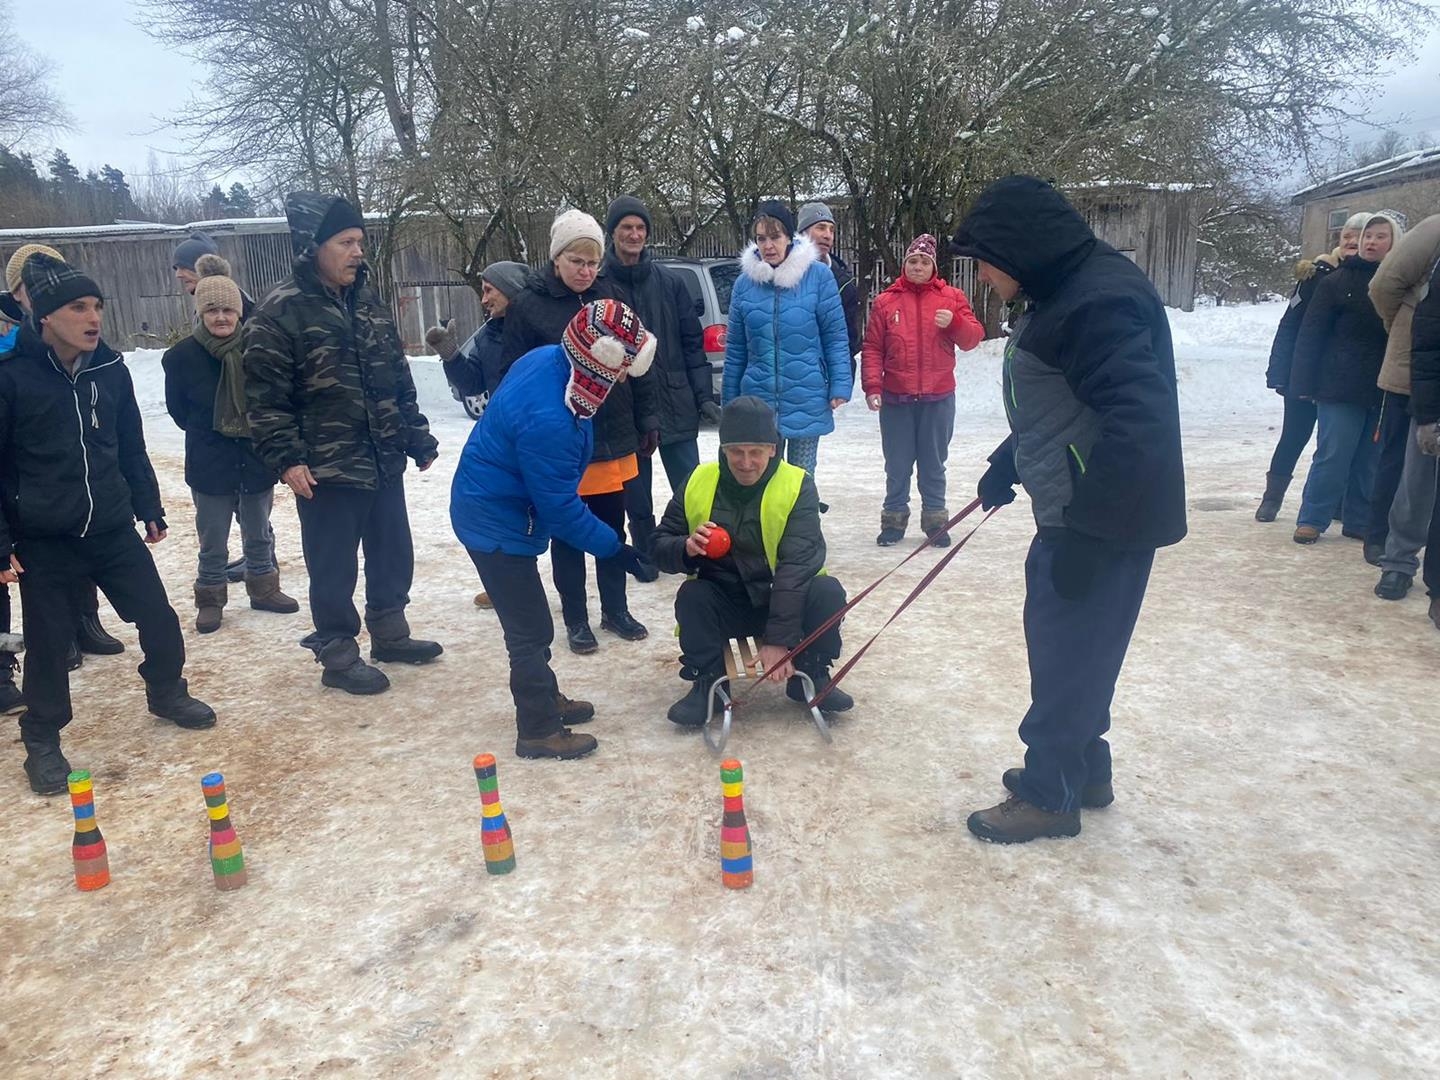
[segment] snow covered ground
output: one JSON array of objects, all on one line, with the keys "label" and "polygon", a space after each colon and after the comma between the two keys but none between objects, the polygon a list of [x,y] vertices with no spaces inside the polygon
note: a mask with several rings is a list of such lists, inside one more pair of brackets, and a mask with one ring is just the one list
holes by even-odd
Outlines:
[{"label": "snow covered ground", "polygon": [[[1117,803],[1086,815],[1079,839],[1007,849],[974,842],[964,816],[1000,798],[999,773],[1021,759],[1015,728],[1028,699],[1021,617],[1023,555],[1032,527],[1023,498],[991,521],[846,682],[859,703],[826,747],[800,713],[771,692],[739,722],[730,749],[745,762],[756,884],[741,894],[720,887],[718,762],[697,736],[674,731],[663,711],[680,692],[670,609],[675,579],[631,588],[632,608],[653,633],[636,645],[604,635],[596,656],[555,655],[565,692],[596,701],[599,753],[577,764],[517,761],[500,634],[493,615],[471,605],[479,583],[447,524],[449,477],[468,426],[432,360],[414,364],[423,404],[443,445],[436,469],[407,478],[418,565],[411,622],[448,648],[430,668],[390,668],[393,691],[370,701],[319,689],[318,670],[297,644],[308,623],[231,603],[222,632],[202,639],[188,631],[194,542],[178,437],[162,406],[157,353],[131,355],[172,528],[155,555],[187,627],[191,688],[217,707],[221,723],[210,733],[183,732],[146,716],[133,631],[105,615],[128,645],[124,657],[90,659],[73,678],[77,719],[65,734],[71,762],[92,771],[114,884],[90,895],[72,885],[69,803],[28,793],[17,739],[0,770],[0,1075],[633,1077],[1404,1076],[1437,1074],[1440,763],[1432,715],[1437,637],[1420,590],[1400,604],[1377,601],[1357,544],[1332,537],[1309,549],[1289,542],[1295,493],[1273,526],[1251,520],[1281,412],[1262,375],[1279,306],[1174,313],[1187,453],[1191,537],[1161,554],[1114,710]],[[883,483],[876,418],[853,402],[820,452],[831,570],[856,591],[904,553],[874,546]],[[1002,429],[995,343],[965,358],[951,469],[952,508],[964,505]],[[223,770],[251,874],[245,890],[219,894],[211,884],[200,776]],[[509,878],[485,875],[471,758],[493,750],[519,862]],[[853,648],[886,617],[933,557],[926,554],[876,592],[845,626]],[[292,500],[282,488],[274,518],[288,591],[306,591]]]}]

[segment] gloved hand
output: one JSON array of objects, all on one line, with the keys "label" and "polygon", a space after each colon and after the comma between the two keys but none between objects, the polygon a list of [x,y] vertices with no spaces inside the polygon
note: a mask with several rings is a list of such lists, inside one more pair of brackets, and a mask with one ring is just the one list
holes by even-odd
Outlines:
[{"label": "gloved hand", "polygon": [[700,415],[707,421],[718,425],[721,419],[722,413],[721,407],[712,400],[703,403],[700,407]]},{"label": "gloved hand", "polygon": [[977,493],[981,500],[982,509],[987,511],[993,508],[1008,505],[1016,499],[1014,487],[1015,480],[1011,471],[999,464],[992,464],[981,478],[977,486]]},{"label": "gloved hand", "polygon": [[1104,548],[1103,542],[1097,539],[1070,529],[1064,529],[1057,535],[1051,569],[1054,589],[1062,598],[1073,601],[1084,600],[1091,591]]},{"label": "gloved hand", "polygon": [[657,429],[642,433],[639,444],[638,451],[641,455],[648,457],[654,454],[659,445],[660,437],[660,433]]},{"label": "gloved hand", "polygon": [[625,543],[615,557],[624,571],[637,579],[641,579],[645,569],[643,558],[639,550]]},{"label": "gloved hand", "polygon": [[1440,456],[1440,422],[1417,426],[1416,436],[1417,444],[1422,453],[1428,456]]},{"label": "gloved hand", "polygon": [[435,350],[443,361],[452,361],[458,353],[459,347],[452,318],[447,320],[440,326],[431,327],[426,331],[425,340],[428,346]]}]

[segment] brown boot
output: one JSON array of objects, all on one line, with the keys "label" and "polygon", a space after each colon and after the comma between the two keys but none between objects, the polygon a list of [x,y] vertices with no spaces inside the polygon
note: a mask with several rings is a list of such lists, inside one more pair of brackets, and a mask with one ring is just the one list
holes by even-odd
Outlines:
[{"label": "brown boot", "polygon": [[571,725],[585,723],[593,719],[595,714],[594,705],[589,701],[570,699],[563,694],[557,694],[557,706],[563,725]]},{"label": "brown boot", "polygon": [[1041,838],[1059,838],[1077,836],[1082,828],[1079,811],[1057,813],[1044,810],[1017,797],[1012,796],[996,806],[972,813],[967,820],[967,827],[976,837],[989,842],[1006,844],[1026,842]]},{"label": "brown boot", "polygon": [[263,574],[246,574],[245,582],[252,609],[271,612],[289,614],[299,612],[299,602],[281,591],[278,570]]},{"label": "brown boot", "polygon": [[477,608],[488,609],[493,609],[493,604],[489,597],[487,592],[482,591],[474,596],[474,604]]},{"label": "brown boot", "polygon": [[565,760],[583,757],[594,751],[598,745],[597,740],[590,735],[572,732],[569,728],[562,728],[557,732],[545,738],[531,739],[517,738],[516,747],[516,756],[523,758],[551,758]]},{"label": "brown boot", "polygon": [[213,586],[195,585],[194,592],[197,614],[195,626],[198,632],[204,634],[215,632],[221,627],[224,607],[227,601],[227,584]]},{"label": "brown boot", "polygon": [[952,543],[948,531],[943,531],[949,520],[950,516],[948,509],[941,508],[936,510],[922,510],[922,529],[928,537],[932,538],[932,547],[947,547]]},{"label": "brown boot", "polygon": [[1428,617],[1439,631],[1440,629],[1440,595],[1430,600],[1428,611]]},{"label": "brown boot", "polygon": [[876,541],[878,546],[892,546],[904,538],[909,518],[909,509],[895,511],[881,509],[881,530]]}]

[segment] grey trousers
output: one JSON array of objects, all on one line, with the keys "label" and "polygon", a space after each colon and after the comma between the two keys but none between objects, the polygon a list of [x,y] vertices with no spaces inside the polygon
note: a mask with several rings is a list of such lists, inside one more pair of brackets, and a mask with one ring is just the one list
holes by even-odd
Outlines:
[{"label": "grey trousers", "polygon": [[1440,459],[1423,454],[1416,443],[1417,423],[1412,419],[1409,424],[1408,438],[1401,477],[1389,514],[1389,532],[1380,566],[1383,571],[1398,571],[1413,578],[1419,568],[1418,553],[1425,545],[1436,496],[1437,471],[1440,467]]},{"label": "grey trousers", "polygon": [[192,489],[199,548],[196,584],[200,586],[220,585],[227,583],[228,542],[233,519],[239,521],[247,574],[255,575],[269,573],[275,569],[270,519],[273,502],[273,488],[257,493],[243,493],[235,495],[211,495]]},{"label": "grey trousers", "polygon": [[938,510],[946,507],[946,461],[954,427],[955,399],[953,394],[938,401],[896,404],[884,403],[879,411],[879,419],[886,476],[886,493],[883,510],[898,511],[908,509],[912,471],[917,473],[922,510]]}]

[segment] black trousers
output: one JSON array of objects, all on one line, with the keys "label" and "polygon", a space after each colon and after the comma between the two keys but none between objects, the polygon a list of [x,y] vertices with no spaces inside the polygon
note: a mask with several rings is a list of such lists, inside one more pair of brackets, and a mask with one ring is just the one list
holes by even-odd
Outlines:
[{"label": "black trousers", "polygon": [[[697,672],[713,677],[725,672],[723,652],[729,639],[742,636],[762,638],[769,614],[768,607],[752,607],[745,595],[733,593],[711,581],[695,578],[682,583],[677,593],[675,607],[683,662]],[[814,577],[807,588],[802,633],[807,636],[842,608],[847,598],[843,587],[832,575]],[[796,665],[811,674],[826,668],[838,657],[842,646],[839,622],[795,659]]]},{"label": "black trousers", "polygon": [[373,490],[322,483],[315,487],[312,499],[297,498],[303,553],[309,578],[309,603],[315,630],[303,643],[316,650],[333,640],[357,637],[361,624],[353,600],[359,573],[358,550],[364,551],[366,612],[367,622],[402,611],[408,605],[414,567],[413,546],[402,477]]},{"label": "black trousers", "polygon": [[539,574],[537,557],[482,552],[471,549],[469,553],[500,622],[510,665],[510,687],[516,711],[517,730],[520,738],[544,738],[562,729],[558,705],[558,683],[550,663],[554,629],[548,600]]},{"label": "black trousers", "polygon": [[1309,443],[1317,422],[1317,408],[1314,402],[1288,397],[1282,397],[1284,409],[1282,430],[1270,463],[1269,473],[1288,478],[1292,476],[1299,458]]},{"label": "black trousers", "polygon": [[1365,538],[1367,542],[1384,546],[1389,534],[1389,513],[1401,480],[1406,452],[1410,437],[1409,396],[1386,392],[1382,402],[1378,431],[1370,433],[1379,444],[1379,454],[1372,489],[1370,519]]},{"label": "black trousers", "polygon": [[19,723],[26,739],[53,740],[72,717],[66,659],[80,610],[76,578],[85,577],[99,585],[123,621],[137,626],[143,659],[137,670],[146,683],[164,685],[181,677],[186,654],[178,617],[170,605],[150,552],[132,527],[81,538],[27,539],[16,544],[17,554],[25,572],[19,578],[26,649],[23,686],[27,709]]},{"label": "black trousers", "polygon": [[[554,582],[561,599],[563,619],[567,627],[588,622],[587,578],[584,552],[558,539],[552,539],[550,553]],[[596,559],[596,575],[602,613],[621,613],[628,609],[626,594],[626,574],[617,559]],[[618,538],[623,542],[626,517],[626,491],[622,490],[580,497],[592,512],[615,531]]]},{"label": "black trousers", "polygon": [[1440,470],[1437,470],[1437,486],[1436,491],[1437,501],[1432,511],[1422,565],[1422,579],[1427,589],[1427,595],[1433,599],[1440,598]]}]

